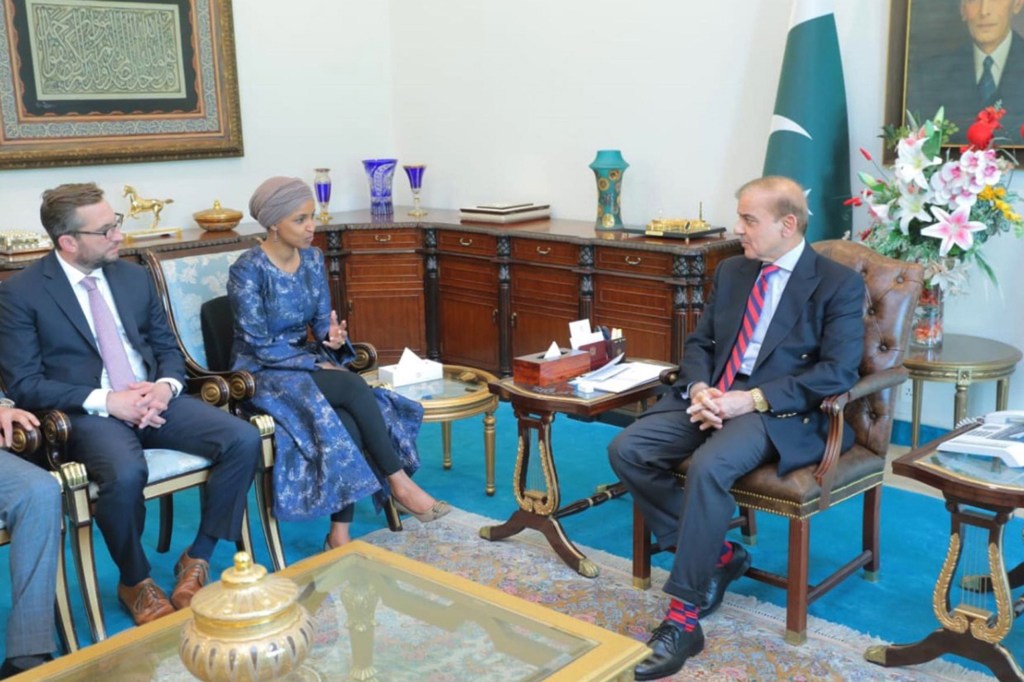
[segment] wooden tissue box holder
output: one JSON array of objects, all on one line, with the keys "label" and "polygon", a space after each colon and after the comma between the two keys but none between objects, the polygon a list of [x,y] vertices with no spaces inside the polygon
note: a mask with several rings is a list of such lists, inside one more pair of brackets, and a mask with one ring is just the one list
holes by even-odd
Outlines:
[{"label": "wooden tissue box holder", "polygon": [[620,353],[625,353],[625,337],[600,341],[589,344],[582,345],[579,350],[587,351],[590,356],[590,370],[594,370],[603,366],[613,359]]},{"label": "wooden tissue box holder", "polygon": [[589,352],[582,350],[563,349],[560,357],[544,360],[544,352],[520,356],[513,359],[513,380],[517,383],[534,386],[546,386],[566,381],[590,370],[591,362]]}]

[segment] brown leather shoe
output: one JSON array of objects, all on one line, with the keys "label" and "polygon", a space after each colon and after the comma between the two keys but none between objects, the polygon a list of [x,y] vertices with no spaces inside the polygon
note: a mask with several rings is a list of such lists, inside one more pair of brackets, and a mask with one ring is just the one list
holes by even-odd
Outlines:
[{"label": "brown leather shoe", "polygon": [[130,614],[137,625],[143,625],[174,612],[174,608],[163,591],[157,586],[151,578],[146,578],[136,585],[129,587],[119,583],[117,588],[118,598]]},{"label": "brown leather shoe", "polygon": [[185,550],[179,559],[175,567],[175,574],[177,582],[171,596],[171,601],[175,608],[182,609],[189,607],[193,596],[208,582],[209,574],[209,563],[205,560],[191,558]]}]

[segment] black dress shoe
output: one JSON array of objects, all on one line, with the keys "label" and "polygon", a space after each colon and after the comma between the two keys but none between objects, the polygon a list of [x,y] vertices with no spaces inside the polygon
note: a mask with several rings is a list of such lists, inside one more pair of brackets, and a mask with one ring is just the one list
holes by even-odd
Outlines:
[{"label": "black dress shoe", "polygon": [[705,606],[699,610],[699,618],[703,618],[714,612],[722,603],[727,587],[732,581],[741,576],[751,567],[751,557],[744,547],[736,543],[731,543],[733,550],[733,556],[723,567],[716,567],[707,588],[705,599]]},{"label": "black dress shoe", "polygon": [[699,623],[692,632],[685,632],[681,626],[665,619],[653,632],[647,644],[652,650],[652,654],[638,664],[634,670],[635,680],[653,680],[672,675],[681,670],[687,659],[701,652],[704,647],[705,639]]}]

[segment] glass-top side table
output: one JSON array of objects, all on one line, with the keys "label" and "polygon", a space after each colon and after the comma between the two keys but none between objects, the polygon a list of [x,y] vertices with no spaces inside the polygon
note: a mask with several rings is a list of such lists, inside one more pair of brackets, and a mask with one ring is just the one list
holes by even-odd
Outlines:
[{"label": "glass-top side table", "polygon": [[[632,667],[650,652],[641,642],[373,546],[357,541],[298,563],[279,572],[300,585],[300,602],[313,616],[314,638],[308,655],[297,670],[284,678],[287,682],[313,682],[341,680],[556,680],[566,682],[632,679]],[[101,679],[140,682],[195,682],[179,659],[178,648],[182,627],[193,614],[188,608],[142,627],[134,628],[33,670],[18,679],[70,682],[93,682]]]},{"label": "glass-top side table", "polygon": [[[625,486],[618,482],[599,486],[594,495],[563,505],[552,440],[552,424],[557,413],[563,413],[589,420],[612,410],[642,403],[644,405],[665,388],[657,378],[618,393],[596,392],[585,393],[566,381],[543,387],[516,383],[511,376],[490,383],[491,392],[510,402],[517,420],[518,442],[514,471],[513,490],[518,507],[504,523],[480,528],[480,537],[493,541],[509,538],[527,528],[541,532],[552,548],[566,564],[585,577],[597,577],[600,568],[576,547],[561,524],[560,519],[582,512],[626,493]],[[655,363],[671,369],[677,366],[666,363]],[[594,456],[604,456],[603,451]]]},{"label": "glass-top side table", "polygon": [[912,423],[911,448],[918,447],[924,381],[933,381],[956,384],[953,425],[959,424],[967,415],[967,391],[972,383],[997,380],[996,410],[1003,410],[1007,408],[1009,392],[1009,379],[1022,357],[1021,351],[1013,346],[1001,342],[974,336],[954,334],[945,334],[941,348],[924,349],[911,346],[903,361],[912,381]]},{"label": "glass-top side table", "polygon": [[936,488],[943,494],[951,520],[949,546],[933,592],[932,606],[940,627],[917,643],[870,647],[864,655],[868,661],[887,667],[920,664],[947,653],[953,653],[985,664],[1001,680],[1024,680],[1024,673],[1009,650],[1001,644],[1015,620],[1010,589],[1020,566],[1008,574],[1003,559],[1003,529],[1016,509],[1024,507],[1024,468],[1010,468],[996,458],[959,453],[938,452],[938,447],[945,441],[975,428],[977,424],[968,424],[893,461],[893,472]]},{"label": "glass-top side table", "polygon": [[[445,364],[443,368],[443,378],[394,388],[386,386],[400,395],[420,403],[424,409],[423,421],[427,423],[440,422],[442,432],[443,466],[446,471],[452,468],[451,445],[451,423],[456,420],[484,414],[485,493],[493,496],[495,492],[495,413],[499,399],[490,393],[488,386],[497,379],[494,375],[483,370],[457,365]],[[361,375],[372,385],[381,385],[376,370]]]}]

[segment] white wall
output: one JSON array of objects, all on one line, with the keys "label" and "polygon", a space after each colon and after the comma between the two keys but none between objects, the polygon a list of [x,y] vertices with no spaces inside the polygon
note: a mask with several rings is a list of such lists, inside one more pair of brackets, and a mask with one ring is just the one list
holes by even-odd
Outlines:
[{"label": "white wall", "polygon": [[[367,189],[359,159],[396,154],[401,163],[425,162],[424,205],[450,208],[490,200],[521,199],[551,202],[558,217],[589,219],[595,215],[595,180],[587,166],[598,148],[619,148],[631,166],[624,177],[623,214],[628,223],[641,223],[659,215],[693,215],[702,200],[706,218],[717,224],[732,224],[735,187],[760,173],[790,13],[790,0],[686,2],[663,0],[522,0],[511,2],[393,0],[372,2],[349,0],[234,0],[234,10],[246,155],[239,159],[0,172],[0,229],[36,228],[39,192],[62,182],[96,179],[119,202],[121,185],[130,181],[146,196],[175,198],[165,214],[166,224],[191,225],[190,214],[217,199],[243,210],[254,186],[271,174],[311,177],[314,166],[329,166],[334,183],[332,210],[366,207]],[[855,151],[860,145],[878,155],[884,103],[889,3],[878,0],[837,0],[837,19],[844,61],[854,169],[867,167]],[[986,252],[1000,277],[1002,295],[987,291],[979,275],[970,295],[948,305],[947,332],[980,334],[1024,346],[1024,321],[1016,293],[1024,288],[1024,240],[1003,239]],[[927,384],[924,423],[947,426],[952,412],[952,386]],[[994,387],[988,383],[972,390],[971,412],[992,410]],[[1024,408],[1024,379],[1018,379],[1011,391],[1011,405]],[[409,202],[408,186],[400,170],[395,179],[396,200]]]}]

